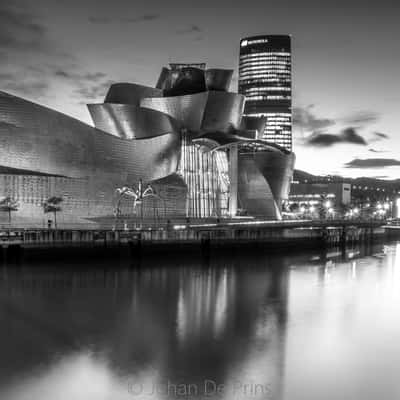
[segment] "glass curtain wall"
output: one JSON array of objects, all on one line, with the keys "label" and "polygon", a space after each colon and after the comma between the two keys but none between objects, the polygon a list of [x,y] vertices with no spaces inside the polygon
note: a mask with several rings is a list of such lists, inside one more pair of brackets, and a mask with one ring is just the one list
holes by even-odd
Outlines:
[{"label": "glass curtain wall", "polygon": [[188,137],[188,133],[182,133],[182,146],[180,172],[188,188],[186,204],[186,213],[187,217],[197,218],[218,217],[223,216],[228,214],[229,204],[229,187],[228,160],[226,151],[221,150],[211,151],[207,148],[198,144],[193,143]]}]

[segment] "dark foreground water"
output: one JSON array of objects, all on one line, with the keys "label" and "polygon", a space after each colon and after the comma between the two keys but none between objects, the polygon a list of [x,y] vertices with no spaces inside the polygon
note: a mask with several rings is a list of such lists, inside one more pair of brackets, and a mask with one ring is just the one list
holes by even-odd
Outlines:
[{"label": "dark foreground water", "polygon": [[348,251],[345,255],[338,252],[275,256],[238,254],[213,258],[209,262],[188,258],[177,261],[167,257],[143,262],[140,269],[111,263],[67,263],[0,267],[0,400],[93,400],[188,399],[341,399],[400,399],[400,243],[361,250]]}]

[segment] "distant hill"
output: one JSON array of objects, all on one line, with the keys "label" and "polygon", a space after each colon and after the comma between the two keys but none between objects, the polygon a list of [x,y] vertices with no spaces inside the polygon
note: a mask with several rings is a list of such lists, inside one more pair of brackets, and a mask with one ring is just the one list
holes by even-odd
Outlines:
[{"label": "distant hill", "polygon": [[304,171],[299,170],[295,170],[294,173],[293,180],[303,183],[310,182],[318,183],[335,182],[341,182],[350,183],[355,186],[359,186],[378,187],[387,189],[391,191],[400,191],[400,179],[394,180],[388,180],[365,177],[353,178],[348,178],[334,175],[320,176],[311,174]]}]

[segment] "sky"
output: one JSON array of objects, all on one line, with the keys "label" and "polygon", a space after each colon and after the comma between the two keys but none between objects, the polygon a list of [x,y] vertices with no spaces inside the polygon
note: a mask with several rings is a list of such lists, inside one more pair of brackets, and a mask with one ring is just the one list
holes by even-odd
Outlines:
[{"label": "sky", "polygon": [[177,0],[69,0],[64,2],[52,0],[0,0],[0,90],[26,98],[92,124],[85,104],[102,102],[110,84],[116,82],[131,82],[154,86],[162,66],[172,62],[206,62],[209,67],[235,69],[231,90],[237,92],[237,71],[240,38],[258,34],[291,34],[293,42],[293,88],[294,150],[297,157],[296,168],[315,174],[338,174],[351,177],[368,176],[386,179],[400,178],[400,136],[398,132],[398,115],[400,111],[400,23],[400,2],[385,0],[368,2],[359,0],[336,1],[312,0],[247,1],[203,0],[198,2]]}]

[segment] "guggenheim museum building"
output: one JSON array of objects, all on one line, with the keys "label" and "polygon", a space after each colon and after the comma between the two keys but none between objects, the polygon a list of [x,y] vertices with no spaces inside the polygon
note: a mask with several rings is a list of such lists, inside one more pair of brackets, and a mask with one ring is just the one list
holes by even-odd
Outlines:
[{"label": "guggenheim museum building", "polygon": [[104,103],[87,105],[95,127],[63,114],[0,91],[0,198],[9,197],[18,203],[18,210],[13,213],[13,221],[29,223],[42,223],[46,217],[43,212],[43,202],[54,196],[63,198],[59,222],[99,224],[118,215],[130,217],[138,212],[138,203],[143,218],[162,217],[172,220],[182,218],[230,218],[241,215],[280,220],[282,201],[287,198],[294,166],[294,154],[282,147],[262,139],[266,121],[261,117],[243,117],[245,96],[229,92],[233,70],[206,69],[204,64],[170,64],[169,68],[163,68],[155,88],[131,83],[118,83],[111,86],[105,96]]}]

